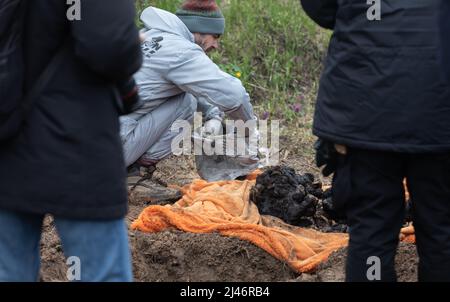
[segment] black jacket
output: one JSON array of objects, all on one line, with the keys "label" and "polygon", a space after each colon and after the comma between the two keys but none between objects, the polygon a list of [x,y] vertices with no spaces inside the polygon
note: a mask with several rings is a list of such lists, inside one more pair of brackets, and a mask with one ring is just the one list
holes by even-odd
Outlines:
[{"label": "black jacket", "polygon": [[443,0],[442,3],[440,22],[441,38],[442,47],[441,50],[442,59],[444,70],[445,76],[450,84],[450,0]]},{"label": "black jacket", "polygon": [[69,21],[66,16],[67,5],[61,0],[29,1],[30,5],[27,18],[26,41],[26,86],[30,88],[67,37],[71,40],[65,59],[58,71],[44,90],[37,98],[22,132],[14,142],[0,147],[0,208],[39,214],[48,213],[68,218],[83,219],[115,219],[123,217],[127,211],[127,193],[125,185],[126,173],[119,134],[119,110],[116,83],[127,79],[138,70],[142,62],[138,32],[134,22],[135,15],[134,0],[97,0],[81,1],[81,21]]},{"label": "black jacket", "polygon": [[315,22],[334,29],[320,83],[313,129],[314,134],[325,139],[357,148],[412,153],[445,152],[450,150],[450,87],[445,82],[441,70],[439,56],[440,42],[437,18],[441,0],[413,1],[381,0],[381,21],[369,21],[367,17],[369,6],[365,0],[301,0],[306,11]]}]

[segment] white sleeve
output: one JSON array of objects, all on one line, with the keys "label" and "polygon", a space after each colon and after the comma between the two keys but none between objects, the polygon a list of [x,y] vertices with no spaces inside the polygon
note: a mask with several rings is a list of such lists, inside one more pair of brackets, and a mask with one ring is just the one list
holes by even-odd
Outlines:
[{"label": "white sleeve", "polygon": [[167,71],[166,78],[175,84],[181,89],[199,98],[204,98],[207,102],[223,111],[233,119],[246,121],[254,119],[253,110],[250,102],[250,98],[240,80],[220,70],[218,66],[212,62],[204,52],[199,48],[195,48],[181,53],[175,61],[169,67]]}]

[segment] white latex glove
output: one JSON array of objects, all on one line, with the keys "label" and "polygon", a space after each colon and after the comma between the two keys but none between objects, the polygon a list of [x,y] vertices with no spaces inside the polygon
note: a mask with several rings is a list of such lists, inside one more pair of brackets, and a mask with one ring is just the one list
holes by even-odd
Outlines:
[{"label": "white latex glove", "polygon": [[248,155],[248,158],[252,161],[257,161],[259,160],[258,155],[258,151],[260,135],[259,131],[256,128],[251,131],[249,136],[248,139],[248,145],[247,149],[249,157]]},{"label": "white latex glove", "polygon": [[254,128],[250,129],[248,139],[248,147],[249,153],[251,157],[257,158],[258,152],[258,147],[260,136],[260,134],[258,128],[258,121],[257,117],[254,117]]},{"label": "white latex glove", "polygon": [[204,129],[204,135],[207,136],[214,136],[223,134],[223,130],[222,123],[220,120],[214,118],[205,122]]},{"label": "white latex glove", "polygon": [[249,165],[253,165],[259,162],[258,151],[259,144],[260,134],[257,127],[257,120],[255,117],[255,122],[254,127],[252,127],[248,129],[248,133],[246,147],[246,155],[244,156],[239,156],[238,159],[241,164],[249,166]]}]

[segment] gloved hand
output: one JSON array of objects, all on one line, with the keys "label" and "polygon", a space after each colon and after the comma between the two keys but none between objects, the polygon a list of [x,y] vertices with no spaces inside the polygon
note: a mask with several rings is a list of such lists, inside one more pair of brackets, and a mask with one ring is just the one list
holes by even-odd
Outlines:
[{"label": "gloved hand", "polygon": [[215,136],[223,134],[223,132],[222,121],[218,119],[214,118],[211,119],[205,122],[204,129],[204,135],[207,136]]},{"label": "gloved hand", "polygon": [[316,164],[318,168],[325,166],[322,171],[322,174],[326,177],[330,175],[336,171],[338,158],[339,154],[344,155],[347,153],[346,147],[341,145],[336,145],[335,143],[319,138],[314,145],[316,152]]},{"label": "gloved hand", "polygon": [[248,166],[253,165],[259,162],[258,151],[259,153],[259,144],[260,134],[257,127],[258,121],[256,117],[254,117],[254,123],[251,128],[250,126],[247,133],[246,134],[246,155],[244,156],[239,156],[238,159],[241,164],[244,165]]},{"label": "gloved hand", "polygon": [[256,125],[257,125],[257,121],[255,118],[255,127],[251,129],[250,129],[248,137],[248,151],[251,157],[255,159],[258,158],[258,151],[260,135],[259,131]]}]

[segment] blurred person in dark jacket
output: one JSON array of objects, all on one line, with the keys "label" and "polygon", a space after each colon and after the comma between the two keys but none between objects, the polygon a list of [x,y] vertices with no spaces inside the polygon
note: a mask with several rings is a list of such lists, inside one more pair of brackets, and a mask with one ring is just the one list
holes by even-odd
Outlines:
[{"label": "blurred person in dark jacket", "polygon": [[301,0],[305,11],[316,23],[333,31],[318,93],[313,130],[319,141],[316,147],[319,166],[325,165],[325,175],[334,172],[333,185],[333,201],[336,208],[344,212],[348,220],[350,237],[346,273],[346,281],[396,281],[394,260],[405,213],[405,195],[403,181],[406,177],[411,197],[418,252],[420,257],[419,276],[420,281],[450,281],[450,87],[443,79],[438,51],[441,47],[438,26],[439,7],[442,0],[412,1],[380,0],[380,20],[371,20],[367,13],[377,7],[362,0]]},{"label": "blurred person in dark jacket", "polygon": [[442,45],[441,52],[443,63],[444,72],[446,76],[449,83],[450,83],[450,1],[443,0],[442,3],[440,21],[439,19],[440,24],[441,40]]},{"label": "blurred person in dark jacket", "polygon": [[67,42],[64,58],[57,71],[39,93],[34,96],[33,104],[20,132],[14,140],[0,146],[0,255],[0,281],[37,281],[39,272],[39,244],[44,215],[51,214],[61,239],[65,255],[79,264],[79,281],[132,281],[131,261],[125,218],[127,211],[126,171],[119,132],[119,115],[135,95],[132,75],[140,68],[142,61],[138,29],[134,25],[135,15],[134,0],[111,0],[107,2],[95,0],[81,2],[81,20],[69,21],[67,17],[68,4],[61,0],[28,1],[25,28],[25,88],[30,90],[46,67]]}]

